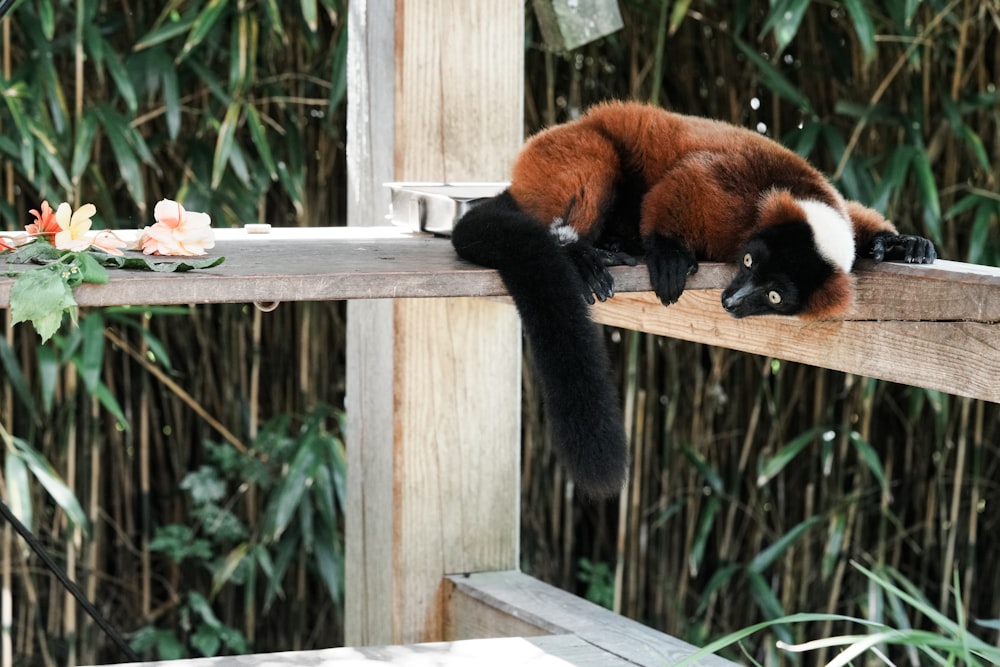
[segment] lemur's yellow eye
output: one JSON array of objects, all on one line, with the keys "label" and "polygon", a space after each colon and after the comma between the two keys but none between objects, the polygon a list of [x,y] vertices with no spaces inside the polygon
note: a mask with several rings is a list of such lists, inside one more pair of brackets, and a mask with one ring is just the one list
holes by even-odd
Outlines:
[{"label": "lemur's yellow eye", "polygon": [[743,263],[745,267],[749,268],[753,265],[753,261],[752,257],[750,253],[746,253],[743,258]]},{"label": "lemur's yellow eye", "polygon": [[768,293],[768,297],[771,303],[776,305],[780,303],[782,299],[780,293],[774,290],[772,290]]}]

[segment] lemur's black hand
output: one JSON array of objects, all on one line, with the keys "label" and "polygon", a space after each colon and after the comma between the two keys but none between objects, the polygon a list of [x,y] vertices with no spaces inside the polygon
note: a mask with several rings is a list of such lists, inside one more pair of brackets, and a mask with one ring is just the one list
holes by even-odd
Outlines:
[{"label": "lemur's black hand", "polygon": [[870,258],[877,262],[886,261],[902,261],[908,263],[928,264],[934,262],[937,257],[935,247],[931,241],[922,237],[911,235],[899,235],[892,232],[878,232],[863,253],[863,256]]},{"label": "lemur's black hand", "polygon": [[601,252],[596,249],[587,241],[581,239],[568,243],[563,246],[585,284],[585,289],[583,295],[588,304],[594,304],[594,297],[603,302],[614,295],[614,288],[613,279],[608,269]]},{"label": "lemur's black hand", "polygon": [[675,239],[657,236],[646,240],[646,259],[652,287],[658,297],[665,306],[677,302],[685,287],[687,277],[697,271],[698,263],[694,253],[687,247]]}]

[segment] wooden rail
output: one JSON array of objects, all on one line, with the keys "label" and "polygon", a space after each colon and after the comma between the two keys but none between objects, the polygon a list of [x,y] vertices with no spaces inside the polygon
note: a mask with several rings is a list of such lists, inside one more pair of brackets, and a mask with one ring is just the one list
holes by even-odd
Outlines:
[{"label": "wooden rail", "polygon": [[[730,266],[705,263],[689,281],[687,291],[678,303],[665,309],[650,292],[645,266],[612,268],[618,296],[593,308],[594,319],[601,323],[735,349],[1000,403],[1000,269],[940,260],[931,266],[862,262],[857,271],[857,305],[843,320],[811,321],[781,317],[734,319],[719,307],[719,295],[735,270]],[[485,296],[505,296],[505,290],[496,273],[457,259],[447,239],[409,233],[393,226],[362,228],[277,228],[270,234],[248,234],[241,230],[219,230],[219,241],[212,254],[226,256],[226,262],[213,269],[182,274],[113,270],[108,285],[81,285],[75,292],[80,306],[191,304],[229,302],[273,303],[287,301]],[[0,277],[0,307],[7,306],[13,277]],[[0,258],[0,272],[25,270],[25,265],[9,265]]]}]

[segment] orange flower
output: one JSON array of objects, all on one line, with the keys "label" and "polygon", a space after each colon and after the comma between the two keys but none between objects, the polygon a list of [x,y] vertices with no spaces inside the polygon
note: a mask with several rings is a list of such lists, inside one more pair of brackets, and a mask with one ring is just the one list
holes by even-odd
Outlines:
[{"label": "orange flower", "polygon": [[175,255],[183,256],[202,255],[215,245],[210,216],[205,213],[186,211],[181,204],[173,200],[163,199],[155,205],[154,212],[155,224],[144,229],[141,234],[138,243],[144,254]]},{"label": "orange flower", "polygon": [[16,248],[16,241],[13,239],[8,237],[0,236],[0,253],[17,249]]},{"label": "orange flower", "polygon": [[55,214],[52,210],[47,200],[41,202],[40,211],[33,209],[28,212],[35,217],[36,222],[26,225],[25,229],[29,235],[41,237],[52,243],[54,235],[60,231]]}]

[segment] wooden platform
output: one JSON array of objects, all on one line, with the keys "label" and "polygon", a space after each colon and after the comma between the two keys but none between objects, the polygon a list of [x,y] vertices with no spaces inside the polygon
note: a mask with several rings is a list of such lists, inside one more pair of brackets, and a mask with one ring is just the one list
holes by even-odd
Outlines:
[{"label": "wooden platform", "polygon": [[[500,634],[496,637],[392,646],[328,649],[242,656],[139,663],[147,667],[278,667],[286,665],[304,667],[344,667],[378,664],[448,667],[620,667],[642,665],[674,665],[697,651],[696,647],[641,625],[518,572],[511,571],[448,576],[445,590],[449,635],[481,637],[485,634]],[[734,663],[709,655],[695,659],[692,665],[704,667],[735,667]]]},{"label": "wooden platform", "polygon": [[[810,322],[792,318],[770,317],[735,320],[719,307],[719,295],[733,274],[732,266],[706,263],[689,280],[687,290],[679,303],[666,309],[651,295],[645,266],[612,268],[618,296],[593,308],[594,319],[602,323],[736,349],[991,401],[1000,402],[1000,269],[940,260],[931,266],[862,263],[856,272],[858,298],[855,310],[843,320]],[[227,261],[215,269],[180,274],[114,270],[107,285],[82,285],[74,292],[81,306],[188,304],[231,302],[272,303],[286,301],[443,297],[502,296],[506,293],[496,273],[457,259],[447,239],[411,234],[396,227],[275,229],[271,234],[248,234],[242,230],[219,230],[219,240],[211,255],[224,255]],[[13,278],[0,276],[0,307],[6,307]],[[25,266],[9,265],[0,257],[0,272],[24,270]]]}]

